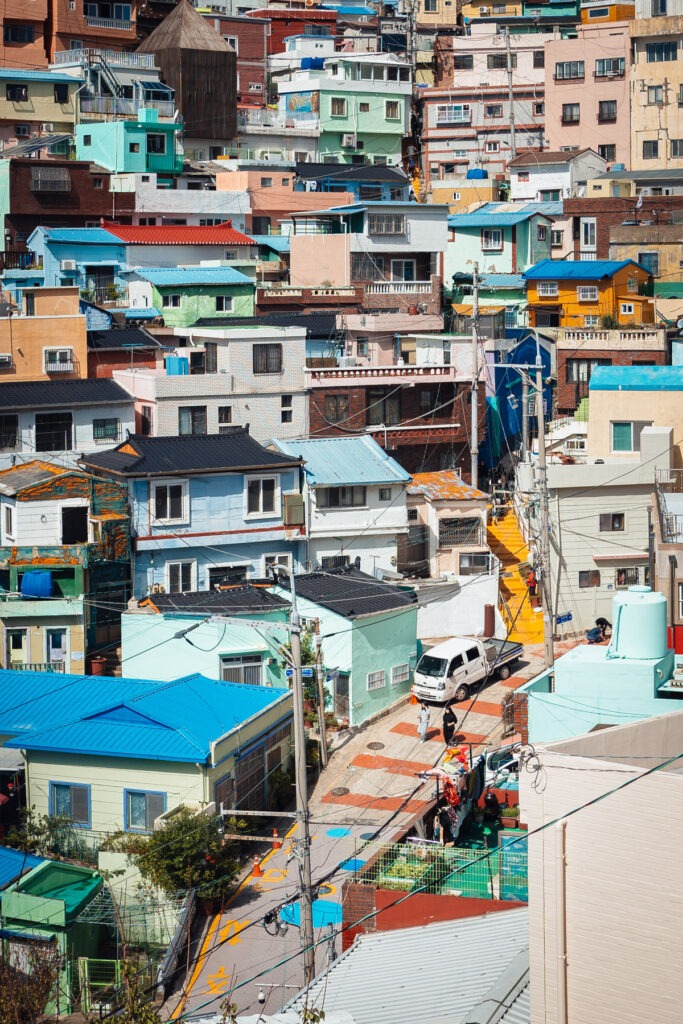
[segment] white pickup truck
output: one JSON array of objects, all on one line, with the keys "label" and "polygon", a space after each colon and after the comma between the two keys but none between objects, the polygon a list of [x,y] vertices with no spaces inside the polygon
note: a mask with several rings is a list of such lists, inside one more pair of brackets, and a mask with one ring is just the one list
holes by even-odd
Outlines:
[{"label": "white pickup truck", "polygon": [[511,675],[511,665],[520,658],[523,652],[522,645],[504,640],[463,637],[454,637],[431,648],[420,657],[415,670],[412,692],[419,699],[443,704],[448,702],[466,700],[474,688],[496,678],[506,679]]}]

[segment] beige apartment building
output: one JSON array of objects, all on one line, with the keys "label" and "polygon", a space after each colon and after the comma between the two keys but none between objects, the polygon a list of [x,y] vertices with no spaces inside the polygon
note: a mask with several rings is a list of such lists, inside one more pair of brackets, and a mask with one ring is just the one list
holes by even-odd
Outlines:
[{"label": "beige apartment building", "polygon": [[632,170],[660,168],[683,168],[683,121],[681,117],[683,102],[683,63],[681,51],[683,44],[683,16],[660,16],[633,20],[630,25],[633,59],[631,74],[631,147],[630,166]]},{"label": "beige apartment building", "polygon": [[0,382],[11,381],[61,380],[87,377],[87,340],[85,315],[79,311],[79,288],[24,288],[21,309],[13,309],[8,305],[6,312],[0,314]]},{"label": "beige apartment building", "polygon": [[629,56],[630,42],[628,21],[598,24],[580,24],[574,39],[551,39],[546,45],[545,74],[545,137],[548,150],[559,150],[569,147],[581,149],[591,148],[609,163],[619,162],[627,165],[630,161]]}]

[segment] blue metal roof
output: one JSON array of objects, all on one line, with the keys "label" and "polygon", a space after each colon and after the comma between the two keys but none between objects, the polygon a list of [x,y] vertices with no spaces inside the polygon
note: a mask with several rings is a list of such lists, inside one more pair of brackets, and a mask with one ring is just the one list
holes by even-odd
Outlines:
[{"label": "blue metal roof", "polygon": [[279,235],[265,234],[251,234],[250,236],[257,244],[266,246],[278,252],[290,252],[291,240],[288,234]]},{"label": "blue metal roof", "polygon": [[391,458],[370,436],[355,437],[336,437],[289,441],[275,440],[275,445],[284,454],[303,458],[306,464],[304,468],[310,485],[318,486],[385,484],[410,481],[410,475]]},{"label": "blue metal roof", "polygon": [[[290,695],[288,690],[218,681],[196,674],[169,682],[127,681],[128,687],[117,687],[117,680],[88,677],[91,708],[84,707],[76,698],[77,683],[66,686],[57,705],[52,701],[50,714],[43,714],[46,727],[17,736],[5,744],[9,747],[84,755],[202,763],[208,759],[212,742],[237,728],[244,722]],[[99,696],[97,703],[93,691],[96,686]],[[44,673],[20,673],[39,676]]]},{"label": "blue metal roof", "polygon": [[0,845],[0,890],[3,889],[28,871],[43,863],[45,859]]},{"label": "blue metal roof", "polygon": [[91,228],[38,228],[37,230],[43,231],[47,241],[61,243],[98,244],[105,244],[118,245],[123,247],[125,243],[110,232],[102,228],[93,227]]},{"label": "blue metal roof", "polygon": [[483,211],[479,211],[469,214],[453,214],[448,217],[448,225],[450,229],[464,228],[495,227],[513,226],[517,224],[528,220],[538,215],[538,211],[521,209],[517,212],[511,212],[499,213]]},{"label": "blue metal roof", "polygon": [[6,80],[18,82],[31,81],[38,81],[59,84],[70,84],[77,85],[83,81],[82,77],[74,76],[63,73],[55,73],[48,71],[15,69],[11,68],[0,68],[0,80]]},{"label": "blue metal roof", "polygon": [[350,6],[331,4],[320,5],[320,9],[336,11],[339,14],[346,15],[369,16],[376,17],[378,12],[371,8],[363,6]]},{"label": "blue metal roof", "polygon": [[543,214],[549,216],[561,216],[563,213],[563,201],[547,201],[545,202],[527,202],[523,204],[523,209]]},{"label": "blue metal roof", "polygon": [[493,289],[497,288],[504,289],[513,289],[524,290],[524,280],[523,275],[519,274],[489,273],[481,274],[481,283],[484,288],[489,289]]},{"label": "blue metal roof", "polygon": [[628,391],[683,391],[683,366],[600,366],[594,368],[590,375],[589,390]]},{"label": "blue metal roof", "polygon": [[574,260],[556,260],[546,259],[526,270],[523,275],[526,280],[577,280],[581,281],[592,280],[598,280],[610,277],[623,268],[629,265],[640,266],[635,261],[629,260],[618,261],[602,260],[590,261]]},{"label": "blue metal roof", "polygon": [[136,268],[139,277],[150,282],[158,287],[192,285],[253,285],[255,281],[231,267],[223,266],[202,267],[194,266],[178,268]]},{"label": "blue metal roof", "polygon": [[133,307],[125,309],[124,313],[125,319],[153,319],[161,315],[160,311],[154,307]]}]

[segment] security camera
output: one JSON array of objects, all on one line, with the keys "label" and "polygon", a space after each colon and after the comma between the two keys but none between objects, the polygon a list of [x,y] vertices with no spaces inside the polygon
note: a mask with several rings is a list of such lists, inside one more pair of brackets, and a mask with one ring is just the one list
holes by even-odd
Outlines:
[{"label": "security camera", "polygon": [[258,1002],[263,1005],[266,1001],[266,995],[263,989],[264,988],[260,988],[258,992]]}]

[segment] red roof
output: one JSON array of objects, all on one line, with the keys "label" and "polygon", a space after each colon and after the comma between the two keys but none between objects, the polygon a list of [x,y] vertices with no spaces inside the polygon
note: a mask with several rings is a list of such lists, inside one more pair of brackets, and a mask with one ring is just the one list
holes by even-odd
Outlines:
[{"label": "red roof", "polygon": [[253,239],[233,228],[231,220],[212,226],[177,225],[173,226],[154,225],[146,226],[125,225],[101,220],[101,226],[124,242],[132,244],[169,245],[232,245],[253,246],[257,244]]}]

